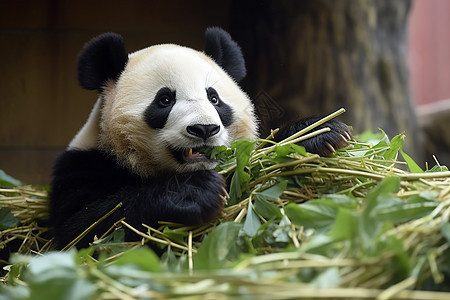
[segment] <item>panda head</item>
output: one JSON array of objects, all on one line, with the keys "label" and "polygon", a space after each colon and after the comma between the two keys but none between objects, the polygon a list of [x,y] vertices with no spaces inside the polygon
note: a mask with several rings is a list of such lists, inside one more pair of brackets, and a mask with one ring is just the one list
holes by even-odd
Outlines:
[{"label": "panda head", "polygon": [[257,133],[257,122],[252,104],[248,97],[237,84],[245,75],[245,65],[240,48],[224,30],[217,28],[208,28],[206,32],[206,43],[204,52],[172,44],[155,45],[130,54],[126,53],[122,37],[114,33],[106,33],[95,38],[86,44],[79,57],[78,70],[78,78],[81,86],[87,89],[99,91],[99,98],[88,121],[68,147],[83,150],[99,149],[113,156],[119,164],[137,174],[144,177],[173,172],[179,173],[214,168],[217,163],[201,153],[206,148],[229,144],[234,140],[244,138],[255,138]]}]

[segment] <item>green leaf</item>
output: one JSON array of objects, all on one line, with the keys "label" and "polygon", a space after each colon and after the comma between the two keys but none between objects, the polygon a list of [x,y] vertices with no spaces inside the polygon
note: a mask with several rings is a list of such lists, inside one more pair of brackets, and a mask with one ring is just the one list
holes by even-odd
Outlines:
[{"label": "green leaf", "polygon": [[9,209],[1,208],[0,206],[0,230],[4,230],[15,226],[19,224],[19,222],[17,218],[13,215]]},{"label": "green leaf", "polygon": [[305,243],[304,242],[301,246],[300,251],[304,252],[317,254],[322,255],[327,255],[332,247],[333,249],[333,245],[336,241],[331,237],[322,233],[318,233],[320,234],[313,235],[313,237]]},{"label": "green leaf", "polygon": [[284,180],[262,191],[255,193],[255,198],[254,207],[259,214],[267,220],[275,217],[280,219],[282,215],[280,209],[275,205],[268,201],[279,201],[279,198],[286,189],[288,181]]},{"label": "green leaf", "polygon": [[280,243],[288,243],[292,240],[291,239],[289,235],[291,232],[291,223],[287,216],[285,214],[281,219],[277,227],[273,232],[273,237],[275,238],[275,242]]},{"label": "green leaf", "polygon": [[112,233],[108,235],[101,239],[99,239],[93,242],[93,245],[107,244],[110,243],[123,243],[125,240],[125,233],[124,229],[115,229]]},{"label": "green leaf", "polygon": [[230,196],[229,205],[232,205],[238,202],[242,195],[244,190],[248,189],[248,183],[251,178],[249,174],[244,170],[249,167],[249,160],[253,149],[256,142],[255,140],[237,140],[232,143],[231,147],[235,150],[236,164],[236,169],[232,177],[230,188]]},{"label": "green leaf", "polygon": [[253,210],[251,203],[249,202],[248,208],[244,225],[243,229],[245,233],[251,237],[254,237],[261,225],[261,223],[257,215],[256,214]]},{"label": "green leaf", "polygon": [[[248,175],[248,174],[244,172],[244,170],[249,164],[249,159],[252,151],[256,142],[255,140],[237,140],[232,143],[232,148],[235,149],[235,153],[237,166],[236,168],[237,172],[241,175],[242,171],[243,172]],[[244,181],[243,181],[240,183],[248,183]]]},{"label": "green leaf", "polygon": [[241,180],[238,172],[236,171],[232,174],[232,178],[230,184],[230,189],[229,194],[230,198],[228,201],[228,205],[230,206],[235,204],[238,203],[242,195]]},{"label": "green leaf", "polygon": [[57,299],[64,299],[77,300],[90,299],[94,294],[96,290],[95,286],[86,279],[83,274],[77,271],[77,267],[75,263],[75,251],[69,252],[52,252],[40,257],[36,257],[31,260],[24,276],[24,281],[27,282],[30,290],[30,299],[38,300]]},{"label": "green leaf", "polygon": [[360,213],[346,209],[341,208],[337,213],[336,220],[332,228],[329,233],[330,237],[337,241],[346,240],[353,240],[357,236],[358,232],[358,228],[360,221]]},{"label": "green leaf", "polygon": [[392,160],[396,158],[398,153],[402,148],[403,143],[405,136],[402,134],[400,134],[396,136],[390,141],[390,148],[385,152],[384,157],[387,160]]},{"label": "green leaf", "polygon": [[410,156],[403,152],[402,148],[400,151],[400,152],[406,162],[411,173],[422,173],[424,172]]},{"label": "green leaf", "polygon": [[279,198],[286,189],[288,181],[284,180],[262,191],[255,193],[255,198],[256,198],[273,201],[277,201],[280,199]]},{"label": "green leaf", "polygon": [[62,279],[73,279],[77,276],[74,271],[76,270],[75,255],[75,251],[71,251],[69,252],[51,252],[45,255],[32,258],[29,263],[27,270],[27,277],[33,275],[31,278],[34,283],[41,283],[46,282],[54,278],[58,277]]},{"label": "green leaf", "polygon": [[295,153],[299,154],[303,156],[306,156],[306,152],[307,153],[304,147],[294,144],[288,144],[284,145],[276,145],[274,150],[278,157],[284,157],[290,154],[291,153]]},{"label": "green leaf", "polygon": [[391,272],[391,269],[394,274],[393,278],[394,278],[396,282],[410,276],[411,270],[411,260],[409,255],[405,249],[402,241],[395,236],[389,236],[379,244],[383,252],[388,253],[394,253],[394,257],[389,260],[389,264],[387,265],[386,272]]},{"label": "green leaf", "polygon": [[[12,265],[11,265],[9,269],[9,272],[7,277],[8,279],[8,283],[12,285],[15,285],[16,282],[20,277],[24,268],[26,265],[26,263],[16,263]],[[14,254],[12,255],[16,255],[18,254]]]},{"label": "green leaf", "polygon": [[282,214],[279,208],[274,204],[266,200],[265,198],[261,197],[255,197],[254,207],[259,214],[264,218],[267,220],[274,218],[281,218]]},{"label": "green leaf", "polygon": [[174,252],[170,246],[169,246],[166,251],[162,254],[161,259],[161,264],[164,270],[170,272],[179,272],[182,270],[182,266],[186,263],[186,255],[177,258]]},{"label": "green leaf", "polygon": [[184,243],[185,239],[189,234],[188,232],[184,231],[174,231],[167,227],[165,227],[163,231],[164,234],[171,240],[177,242],[181,244]]},{"label": "green leaf", "polygon": [[350,208],[350,209],[354,209],[357,207],[358,203],[359,202],[355,199],[347,195],[341,194],[327,194],[322,196],[323,199],[327,199],[331,200],[336,204],[341,207]]},{"label": "green leaf", "polygon": [[330,288],[337,287],[339,284],[340,280],[340,276],[337,268],[336,268],[331,267],[326,269],[322,272],[313,280],[312,279],[311,285],[318,288]]},{"label": "green leaf", "polygon": [[400,185],[400,178],[395,176],[391,176],[385,178],[379,185],[372,189],[366,197],[365,202],[365,206],[363,210],[364,215],[367,217],[380,202],[380,196],[390,195],[399,191]]},{"label": "green leaf", "polygon": [[317,199],[315,200],[311,200],[305,203],[299,204],[292,203],[288,204],[285,208],[285,212],[286,214],[292,222],[300,226],[303,226],[307,228],[311,228],[323,230],[330,228],[334,222],[338,209],[338,205],[331,200],[325,199]]},{"label": "green leaf", "polygon": [[446,221],[448,222],[443,223],[441,226],[441,231],[442,235],[446,238],[449,243],[450,241],[450,222]]},{"label": "green leaf", "polygon": [[426,171],[427,172],[447,172],[449,171],[448,167],[444,165],[440,165],[436,164],[437,165],[434,165],[431,169]]},{"label": "green leaf", "polygon": [[355,136],[355,139],[360,142],[363,143],[367,143],[376,144],[381,140],[382,140],[385,135],[383,131],[383,133],[378,133],[380,132],[374,133],[373,131],[369,130],[366,131]]},{"label": "green leaf", "polygon": [[365,204],[359,219],[358,232],[358,243],[362,243],[361,248],[365,251],[375,251],[376,246],[374,243],[375,238],[379,236],[382,232],[384,227],[389,227],[391,226],[384,221],[379,219],[377,215],[377,209],[384,207],[391,201],[397,201],[398,199],[392,196],[392,194],[398,192],[400,188],[400,177],[390,176],[392,177],[386,177],[383,181],[370,191],[365,200]]},{"label": "green leaf", "polygon": [[28,288],[27,290],[27,287],[19,285],[13,286],[8,286],[4,284],[0,284],[0,300],[17,300],[30,299],[30,293]]},{"label": "green leaf", "polygon": [[399,204],[395,204],[388,207],[378,208],[375,210],[374,214],[379,221],[385,220],[391,222],[395,224],[401,223],[413,219],[417,219],[426,215],[430,213],[437,207],[438,203],[436,202],[434,203],[429,201],[416,203],[412,203],[408,201],[406,201]]},{"label": "green leaf", "polygon": [[153,272],[161,272],[162,270],[158,256],[151,250],[146,247],[140,247],[132,250],[119,257],[114,263],[114,265],[120,265],[118,266],[128,265],[132,265],[136,266],[142,270]]},{"label": "green leaf", "polygon": [[11,187],[23,185],[24,184],[20,181],[7,174],[2,170],[0,170],[0,186],[7,187]]},{"label": "green leaf", "polygon": [[236,243],[239,233],[243,226],[241,223],[229,222],[221,224],[208,234],[198,249],[197,253],[194,257],[194,269],[216,269],[224,267],[227,259],[234,258],[238,256],[236,249]]},{"label": "green leaf", "polygon": [[390,143],[390,141],[388,136],[380,127],[379,129],[382,133],[382,137],[378,144],[377,145],[383,146],[391,144]]}]

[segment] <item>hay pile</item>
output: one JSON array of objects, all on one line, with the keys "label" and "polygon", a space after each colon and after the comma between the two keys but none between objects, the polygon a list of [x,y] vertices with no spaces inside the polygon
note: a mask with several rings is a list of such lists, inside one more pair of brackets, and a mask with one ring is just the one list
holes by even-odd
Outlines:
[{"label": "hay pile", "polygon": [[[312,132],[316,126],[343,112],[339,111],[278,144],[269,139],[257,141],[236,141],[230,149],[218,147],[211,155],[222,161],[217,170],[231,181],[228,205],[219,219],[202,226],[189,227],[179,224],[161,223],[161,227],[141,231],[128,225],[127,220],[118,220],[117,225],[98,239],[91,248],[85,250],[45,254],[51,248],[51,240],[45,237],[47,229],[37,225],[35,220],[47,218],[46,192],[26,186],[0,190],[0,205],[10,210],[19,223],[1,231],[1,246],[5,247],[13,241],[21,241],[17,252],[46,255],[32,259],[30,255],[13,257],[9,273],[2,279],[9,283],[0,289],[13,300],[23,296],[61,297],[70,293],[73,299],[90,299],[190,298],[223,299],[238,297],[261,299],[450,299],[450,232],[450,171],[439,164],[425,172],[402,151],[403,134],[389,141],[386,136],[362,136],[349,147],[328,158],[307,154],[296,142],[327,130]],[[134,230],[143,240],[123,243],[123,228]],[[159,258],[141,244],[150,242],[164,254]],[[56,287],[53,280],[57,278],[64,281]],[[399,153],[404,158],[404,164],[397,161]]]},{"label": "hay pile", "polygon": [[[44,225],[49,213],[48,208],[47,191],[43,188],[38,188],[30,186],[15,186],[12,188],[0,188],[0,204],[2,215],[2,223],[0,226],[4,226],[0,232],[0,249],[6,249],[13,243],[13,250],[19,253],[44,253],[52,249],[51,242],[48,238],[43,236],[48,232],[48,228]],[[5,225],[4,220],[8,221]],[[38,220],[41,221],[39,225]]]}]

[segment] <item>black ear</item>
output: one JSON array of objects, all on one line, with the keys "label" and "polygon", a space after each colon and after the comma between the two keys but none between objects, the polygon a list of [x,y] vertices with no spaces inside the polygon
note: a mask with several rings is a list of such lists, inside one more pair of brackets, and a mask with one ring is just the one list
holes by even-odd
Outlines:
[{"label": "black ear", "polygon": [[213,59],[220,66],[234,79],[239,82],[241,80],[245,77],[246,73],[245,63],[241,49],[238,44],[234,41],[228,33],[222,29],[217,27],[211,27],[206,29],[206,42],[204,52]]},{"label": "black ear", "polygon": [[108,79],[117,80],[127,64],[128,57],[122,36],[112,32],[102,34],[94,38],[85,45],[78,58],[78,79],[81,86],[86,89],[91,90],[102,90],[103,86]]}]

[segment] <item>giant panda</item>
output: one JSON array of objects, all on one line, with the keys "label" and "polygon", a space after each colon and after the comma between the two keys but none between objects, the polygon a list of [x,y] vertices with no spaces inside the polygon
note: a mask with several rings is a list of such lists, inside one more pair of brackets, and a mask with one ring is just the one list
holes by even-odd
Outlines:
[{"label": "giant panda", "polygon": [[[203,154],[201,149],[223,145],[229,146],[233,140],[258,138],[258,122],[252,102],[237,84],[247,74],[241,49],[225,30],[215,27],[206,29],[206,44],[203,52],[173,44],[155,45],[130,54],[126,53],[123,38],[115,33],[105,33],[89,41],[80,53],[78,60],[78,81],[83,88],[98,91],[98,98],[85,124],[55,161],[50,196],[50,214],[58,249],[62,248],[122,202],[122,206],[100,223],[77,244],[79,248],[88,246],[95,238],[108,230],[114,223],[123,218],[131,225],[140,230],[143,223],[152,226],[157,226],[159,221],[168,221],[191,225],[205,223],[217,217],[223,209],[227,194],[225,181],[214,169],[217,163]],[[322,154],[346,146],[350,134],[349,127],[338,121],[331,121],[323,125],[330,127],[331,131],[303,143],[308,151]],[[314,120],[305,119],[288,126],[279,136],[287,136],[304,127]],[[134,236],[128,231],[125,239],[130,240]]]}]

